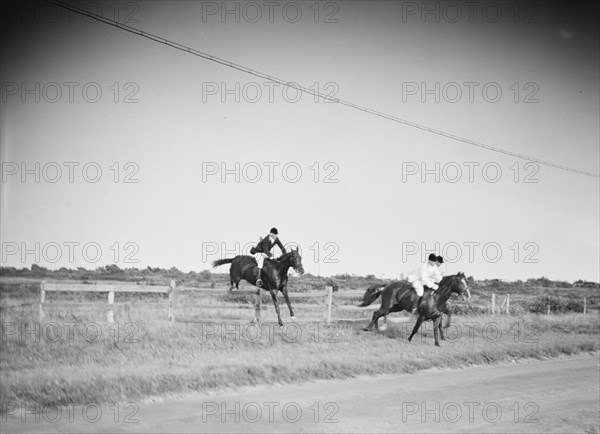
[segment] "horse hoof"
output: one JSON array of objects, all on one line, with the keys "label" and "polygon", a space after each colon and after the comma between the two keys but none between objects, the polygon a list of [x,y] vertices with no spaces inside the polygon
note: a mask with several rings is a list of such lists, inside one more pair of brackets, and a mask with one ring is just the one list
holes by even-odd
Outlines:
[{"label": "horse hoof", "polygon": [[367,327],[364,327],[360,330],[365,331],[371,331],[371,329]]},{"label": "horse hoof", "polygon": [[291,321],[296,321],[296,317],[295,316],[291,316]]},{"label": "horse hoof", "polygon": [[379,328],[379,331],[386,331],[387,329],[387,325],[383,324],[385,325],[381,325]]}]

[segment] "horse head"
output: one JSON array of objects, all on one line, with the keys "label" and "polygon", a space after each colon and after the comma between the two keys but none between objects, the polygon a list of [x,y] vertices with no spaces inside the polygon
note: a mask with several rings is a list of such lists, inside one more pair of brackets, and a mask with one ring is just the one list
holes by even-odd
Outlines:
[{"label": "horse head", "polygon": [[465,301],[471,298],[470,288],[468,286],[465,274],[462,272],[458,272],[453,278],[451,289],[451,291],[456,293],[460,295],[463,301]]},{"label": "horse head", "polygon": [[297,272],[301,275],[303,275],[304,271],[302,263],[302,259],[299,253],[299,249],[297,247],[294,251],[293,247],[290,252],[290,263],[292,267]]},{"label": "horse head", "polygon": [[463,300],[467,300],[471,298],[470,290],[467,283],[465,275],[462,271],[454,275],[445,276],[440,283],[440,288],[438,292],[446,294],[448,298],[452,293],[458,294]]},{"label": "horse head", "polygon": [[291,248],[291,250],[280,257],[276,260],[281,264],[288,263],[299,275],[303,275],[304,271],[302,263],[302,259],[299,253],[298,247],[297,249]]}]

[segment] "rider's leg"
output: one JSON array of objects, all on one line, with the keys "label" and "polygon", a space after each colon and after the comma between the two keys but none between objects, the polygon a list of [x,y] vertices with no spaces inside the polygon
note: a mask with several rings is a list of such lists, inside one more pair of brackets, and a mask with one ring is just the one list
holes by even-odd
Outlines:
[{"label": "rider's leg", "polygon": [[261,277],[261,273],[263,265],[264,259],[267,256],[263,253],[261,252],[255,254],[255,258],[257,262],[258,266],[257,271],[257,275],[256,286],[261,287],[263,283]]},{"label": "rider's leg", "polygon": [[416,314],[419,306],[423,297],[424,291],[423,285],[419,282],[413,282],[412,284],[419,298],[417,304],[413,307],[412,314]]},{"label": "rider's leg", "polygon": [[263,284],[261,277],[261,272],[262,268],[260,267],[258,267],[257,270],[257,275],[256,286],[261,287],[262,287],[262,282]]}]

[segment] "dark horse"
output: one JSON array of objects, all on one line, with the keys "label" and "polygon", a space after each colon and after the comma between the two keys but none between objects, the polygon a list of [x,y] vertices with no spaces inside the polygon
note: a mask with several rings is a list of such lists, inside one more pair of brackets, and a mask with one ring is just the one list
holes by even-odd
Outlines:
[{"label": "dark horse", "polygon": [[[444,340],[442,328],[442,317],[444,313],[450,315],[446,302],[453,293],[460,294],[464,300],[471,297],[464,273],[460,272],[458,274],[444,277],[436,291],[426,288],[422,302],[418,310],[419,316],[408,340],[410,342],[424,320],[432,320],[434,324],[435,345],[439,346],[439,333]],[[397,281],[389,284],[379,291],[380,285],[376,285],[368,288],[359,307],[368,306],[381,296],[381,307],[373,315],[371,323],[362,330],[371,331],[374,325],[378,329],[378,319],[391,313],[405,310],[410,312],[417,302],[418,297],[410,282],[406,281]]]},{"label": "dark horse", "polygon": [[[280,311],[276,297],[277,291],[281,291],[288,306],[292,320],[296,319],[295,318],[289,298],[287,289],[288,277],[288,271],[290,266],[301,275],[304,274],[301,257],[297,249],[284,254],[276,260],[265,258],[262,271],[263,288],[270,292],[276,311],[280,327],[284,327],[280,315]],[[240,255],[233,258],[217,260],[213,262],[213,268],[225,264],[231,263],[230,272],[230,291],[234,288],[239,289],[239,282],[243,279],[256,286],[257,274],[257,262],[253,256]]]}]

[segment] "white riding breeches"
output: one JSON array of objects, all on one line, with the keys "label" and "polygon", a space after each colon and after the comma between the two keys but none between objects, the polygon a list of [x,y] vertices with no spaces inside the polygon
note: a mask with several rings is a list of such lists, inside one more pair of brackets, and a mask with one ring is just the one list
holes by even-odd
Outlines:
[{"label": "white riding breeches", "polygon": [[411,283],[416,292],[419,297],[422,297],[424,293],[424,287],[422,283],[418,281],[411,282]]},{"label": "white riding breeches", "polygon": [[257,262],[259,268],[263,268],[264,259],[269,257],[266,254],[262,252],[257,252],[259,253],[255,253],[254,256]]}]

